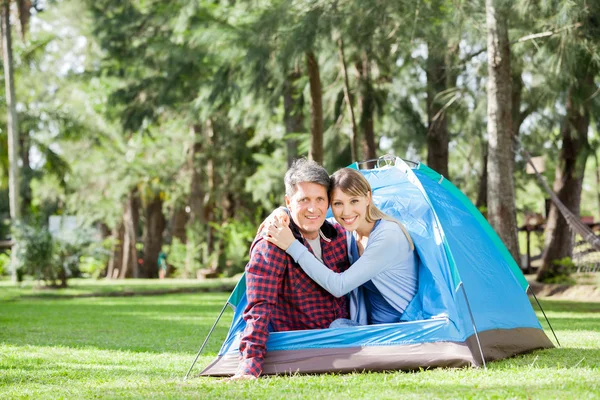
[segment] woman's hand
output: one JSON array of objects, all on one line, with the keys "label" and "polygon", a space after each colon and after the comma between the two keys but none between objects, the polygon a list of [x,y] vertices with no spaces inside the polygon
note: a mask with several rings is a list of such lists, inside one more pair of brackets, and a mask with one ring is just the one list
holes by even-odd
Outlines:
[{"label": "woman's hand", "polygon": [[287,250],[296,239],[288,225],[283,223],[277,219],[267,227],[264,237],[269,242],[274,244],[284,251]]},{"label": "woman's hand", "polygon": [[368,237],[364,237],[360,235],[357,233],[356,241],[357,247],[358,252],[359,256],[362,256],[364,252],[366,246],[367,240],[368,242]]},{"label": "woman's hand", "polygon": [[272,223],[277,222],[286,226],[289,226],[290,219],[288,213],[282,208],[277,208],[261,223],[257,231],[257,234],[263,233],[269,225],[274,224]]}]

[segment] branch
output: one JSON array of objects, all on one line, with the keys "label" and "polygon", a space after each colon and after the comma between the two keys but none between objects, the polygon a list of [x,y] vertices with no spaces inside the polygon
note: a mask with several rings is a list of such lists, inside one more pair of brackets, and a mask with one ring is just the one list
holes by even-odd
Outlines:
[{"label": "branch", "polygon": [[581,24],[583,23],[577,23],[575,24],[566,26],[559,29],[553,31],[549,31],[533,34],[527,35],[518,39],[518,40],[511,42],[511,45],[514,44],[543,37],[548,37],[565,30],[573,28],[578,28],[583,25]]},{"label": "branch", "polygon": [[[510,42],[511,46],[515,44],[520,43],[539,38],[552,36],[553,35],[572,28],[578,28],[582,26],[582,23],[578,23],[566,26],[556,30],[552,31],[547,31],[539,33],[527,35],[520,38],[514,41]],[[487,46],[477,51],[468,55],[458,63],[461,65],[484,52],[487,51]]]}]

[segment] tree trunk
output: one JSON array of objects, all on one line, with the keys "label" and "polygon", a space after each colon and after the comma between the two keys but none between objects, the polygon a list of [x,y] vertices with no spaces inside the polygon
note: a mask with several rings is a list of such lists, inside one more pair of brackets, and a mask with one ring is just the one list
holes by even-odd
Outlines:
[{"label": "tree trunk", "polygon": [[598,148],[595,148],[593,152],[596,167],[595,171],[596,179],[596,185],[598,211],[600,215],[600,164],[598,154]]},{"label": "tree trunk", "polygon": [[447,80],[447,67],[445,57],[448,46],[447,42],[441,34],[428,44],[428,55],[426,65],[427,89],[427,113],[428,121],[427,144],[427,165],[448,179],[449,177],[448,161],[449,157],[448,147],[449,141],[448,123],[443,100],[440,95],[448,89]]},{"label": "tree trunk", "polygon": [[[579,216],[582,187],[586,163],[590,149],[587,136],[590,120],[590,116],[588,110],[575,103],[571,89],[567,93],[565,119],[561,128],[562,146],[559,156],[559,161],[557,166],[553,190],[562,202],[574,215]],[[554,261],[567,257],[571,257],[573,248],[573,236],[566,221],[555,205],[552,202],[544,233],[545,241],[545,248],[542,258],[542,265],[536,277],[537,281],[544,281],[557,275],[561,274],[561,267],[554,264]],[[593,85],[593,76],[588,76],[587,84]]]},{"label": "tree trunk", "polygon": [[[284,84],[283,92],[284,108],[284,121],[287,135],[296,134],[304,132],[304,124],[303,105],[304,101],[302,93],[297,86],[297,82],[301,76],[300,71],[295,71],[288,74]],[[287,163],[289,169],[293,162],[298,156],[298,140],[294,138],[289,138],[286,140],[287,150]]]},{"label": "tree trunk", "polygon": [[189,220],[187,226],[187,232],[193,236],[188,237],[186,243],[186,260],[184,269],[182,273],[183,278],[188,278],[192,272],[194,261],[197,255],[198,236],[202,233],[206,223],[204,218],[205,214],[204,206],[205,194],[202,182],[202,159],[201,161],[202,144],[204,141],[202,125],[194,125],[191,130],[193,145],[190,153],[189,164],[192,174],[190,185],[190,189],[189,208],[190,206]]},{"label": "tree trunk", "polygon": [[20,170],[21,188],[21,203],[20,205],[21,213],[26,215],[31,208],[32,198],[31,182],[33,175],[33,171],[31,167],[30,154],[30,138],[27,132],[19,132],[19,142],[20,158],[22,162]]},{"label": "tree trunk", "polygon": [[[12,42],[11,32],[9,0],[2,0],[2,20],[1,24],[2,32],[3,59],[5,88],[5,98],[7,109],[7,121],[6,125],[7,129],[9,168],[9,200],[10,216],[13,224],[19,220],[21,216],[19,164],[18,165],[19,151],[18,125],[15,94],[13,65]],[[11,276],[13,282],[17,282],[17,276],[16,265],[18,265],[16,243],[13,247],[11,254],[12,259]]]},{"label": "tree trunk", "polygon": [[114,242],[112,247],[111,256],[109,260],[107,270],[106,279],[112,279],[118,276],[122,269],[124,241],[124,234],[125,232],[123,223],[121,222],[118,226],[114,227],[111,232]]},{"label": "tree trunk", "polygon": [[176,206],[173,212],[171,219],[171,237],[176,238],[182,243],[186,243],[186,225],[189,219],[189,215],[186,211],[185,206]]},{"label": "tree trunk", "polygon": [[139,274],[138,255],[136,247],[137,235],[137,229],[139,222],[139,201],[137,197],[137,189],[133,189],[129,194],[126,201],[124,214],[123,218],[124,230],[122,268],[119,276],[121,279],[133,277],[134,278],[139,278]]},{"label": "tree trunk", "polygon": [[162,248],[163,242],[163,235],[166,225],[166,220],[162,210],[163,202],[159,193],[145,206],[145,223],[143,239],[144,245],[144,252],[142,273],[142,277],[149,278],[158,278],[158,256]]},{"label": "tree trunk", "polygon": [[[202,262],[206,266],[208,266],[215,271],[214,259],[218,261],[218,256],[212,258],[211,263],[211,256],[215,251],[215,230],[212,225],[215,220],[215,213],[216,181],[217,177],[215,173],[215,160],[214,151],[207,156],[206,169],[207,183],[204,204],[203,203],[206,238],[206,250]],[[218,148],[217,136],[214,131],[214,124],[213,120],[209,118],[206,122],[205,137],[205,144],[207,148],[212,149]]]},{"label": "tree trunk", "polygon": [[508,38],[507,11],[499,8],[500,0],[486,0],[486,14],[488,41],[488,106],[487,110],[488,120],[488,219],[504,243],[516,262],[520,265],[520,253],[518,248],[516,214],[513,173],[514,165],[514,157],[512,147],[513,124],[512,117],[512,96],[511,79],[510,46]]},{"label": "tree trunk", "polygon": [[321,165],[323,162],[323,125],[322,86],[320,76],[320,70],[317,58],[314,52],[310,51],[305,54],[310,86],[311,102],[311,144],[308,158],[315,161]]},{"label": "tree trunk", "polygon": [[351,141],[351,157],[352,161],[359,161],[358,146],[358,129],[353,104],[353,100],[350,89],[347,67],[345,56],[345,52],[343,39],[341,37],[338,41],[338,48],[340,53],[340,57],[344,82],[344,97],[351,119],[352,132]]},{"label": "tree trunk", "polygon": [[[486,142],[483,146],[484,147],[482,161],[483,168],[480,177],[477,199],[476,200],[476,207],[480,210],[487,209],[487,204],[488,176],[487,162],[488,154],[488,147]],[[487,210],[484,214],[487,215]]]},{"label": "tree trunk", "polygon": [[202,179],[202,159],[201,161],[202,144],[204,140],[202,127],[199,125],[193,125],[191,132],[193,136],[193,144],[188,162],[192,172],[192,176],[190,184],[190,194],[189,205],[190,209],[189,216],[191,222],[200,221],[204,224],[204,209],[205,191],[203,190]]},{"label": "tree trunk", "polygon": [[[362,133],[362,143],[361,147],[364,160],[372,160],[377,158],[377,149],[375,141],[374,124],[375,101],[374,94],[373,85],[371,77],[371,67],[369,58],[367,52],[363,52],[360,64],[359,73],[359,87],[360,87],[358,103],[361,111],[360,126]],[[372,163],[368,168],[373,167]]]},{"label": "tree trunk", "polygon": [[513,130],[512,134],[514,138],[519,136],[520,127],[527,116],[529,112],[520,112],[523,86],[523,81],[521,75],[521,69],[513,67],[512,73],[511,86],[512,93],[511,98],[512,116]]}]

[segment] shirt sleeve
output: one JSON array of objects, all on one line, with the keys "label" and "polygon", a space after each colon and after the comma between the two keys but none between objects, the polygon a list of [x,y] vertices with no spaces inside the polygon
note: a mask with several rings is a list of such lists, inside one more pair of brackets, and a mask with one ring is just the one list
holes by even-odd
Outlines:
[{"label": "shirt sleeve", "polygon": [[246,292],[248,303],[243,316],[247,324],[240,342],[241,361],[238,367],[238,373],[251,375],[258,377],[262,372],[263,361],[266,353],[266,344],[269,334],[268,327],[270,320],[271,314],[277,302],[277,293],[282,281],[283,272],[285,268],[286,256],[281,250],[265,241],[261,240],[252,247],[251,258],[246,268]]},{"label": "shirt sleeve", "polygon": [[313,280],[335,297],[341,297],[370,280],[380,273],[393,266],[406,261],[411,253],[408,241],[400,228],[396,229],[389,225],[376,230],[372,233],[363,255],[347,270],[341,273],[336,273],[328,268],[303,246],[297,240],[288,248],[287,252]]}]

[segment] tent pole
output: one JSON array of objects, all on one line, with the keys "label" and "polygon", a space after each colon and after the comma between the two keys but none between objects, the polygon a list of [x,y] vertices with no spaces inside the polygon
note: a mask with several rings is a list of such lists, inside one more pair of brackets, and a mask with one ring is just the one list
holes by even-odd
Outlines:
[{"label": "tent pole", "polygon": [[474,330],[476,338],[483,364],[485,370],[487,370],[487,368],[481,344],[474,319],[468,299],[464,286],[464,285],[461,281],[460,285],[465,298],[470,316]]},{"label": "tent pole", "polygon": [[214,330],[217,324],[227,308],[228,302],[226,302],[223,307],[223,308],[209,332],[203,343],[192,364],[186,374],[183,380],[187,380],[188,377],[199,357],[208,341]]},{"label": "tent pole", "polygon": [[562,347],[554,331],[550,322],[543,309],[534,292],[531,288],[531,286],[528,286],[527,290],[532,294],[538,306],[542,312],[544,316],[544,317],[548,324],[556,340],[559,347]]}]

